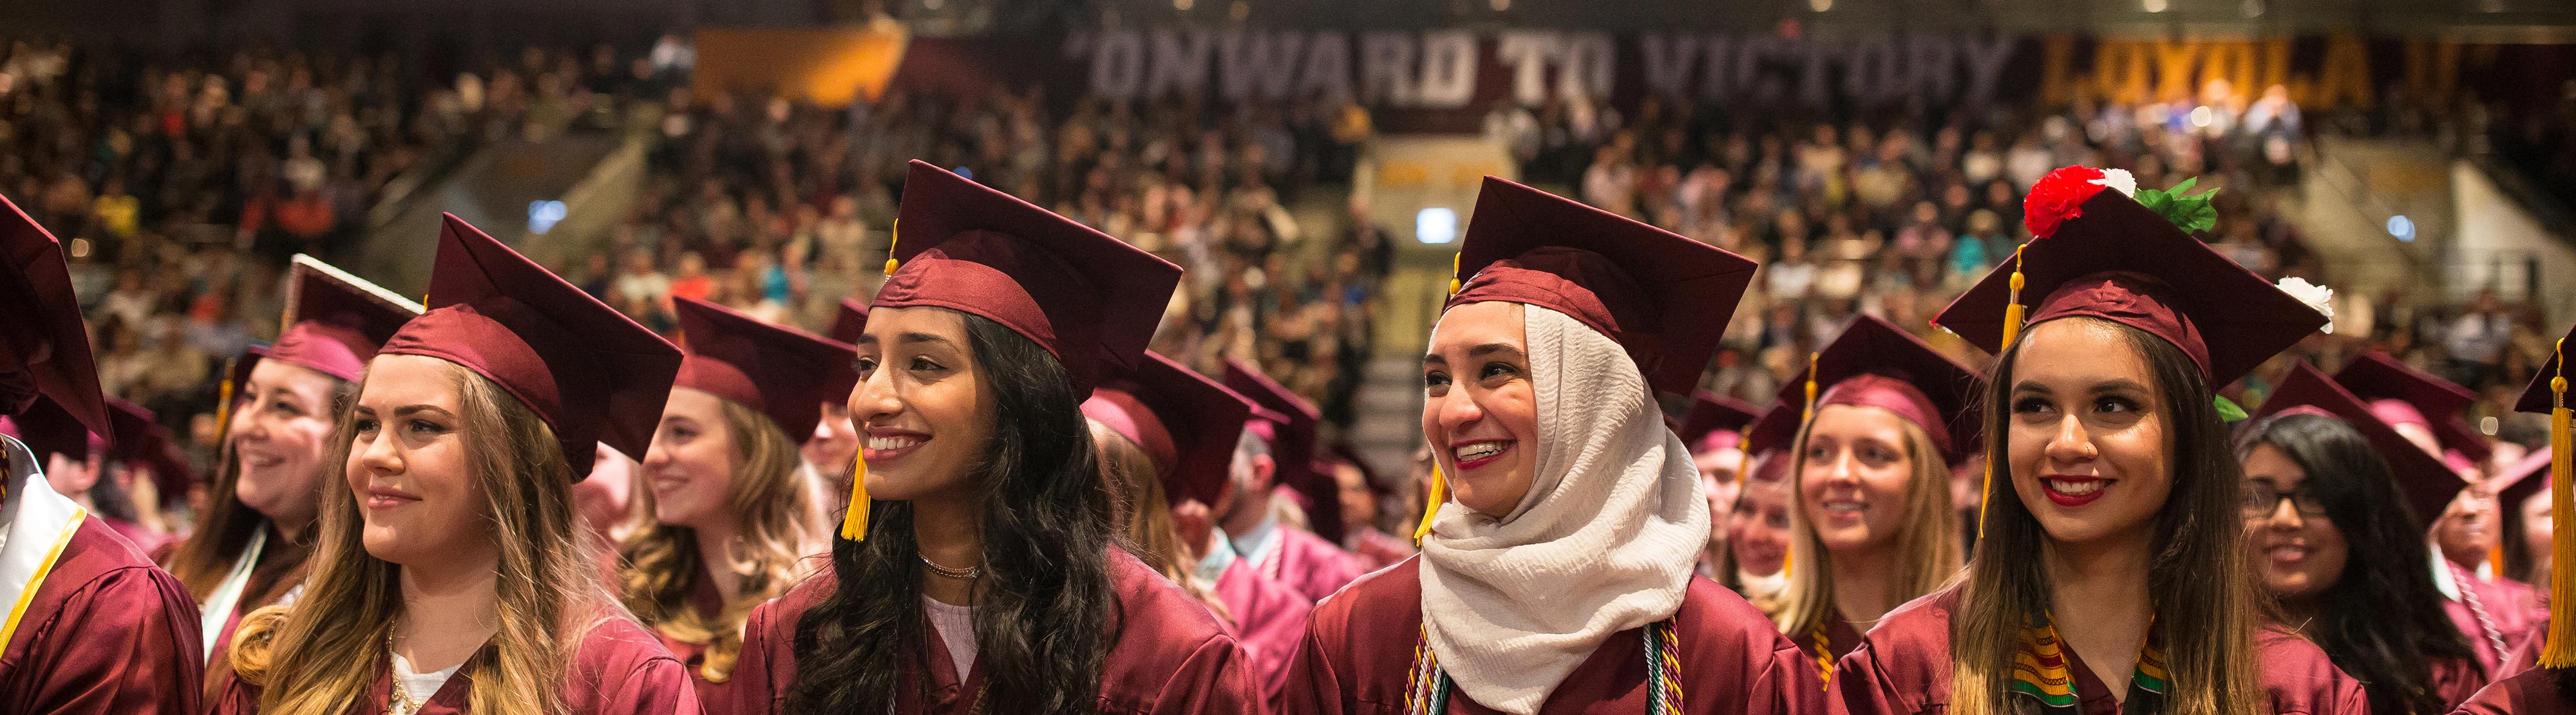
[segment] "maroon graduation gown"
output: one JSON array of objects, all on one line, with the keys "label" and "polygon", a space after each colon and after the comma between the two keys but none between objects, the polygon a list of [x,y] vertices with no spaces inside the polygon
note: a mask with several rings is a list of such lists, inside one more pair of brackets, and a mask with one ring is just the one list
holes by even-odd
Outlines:
[{"label": "maroon graduation gown", "polygon": [[2576,715],[2576,705],[2559,688],[2560,671],[2533,668],[2484,688],[2456,711],[2454,715]]},{"label": "maroon graduation gown", "polygon": [[[663,633],[658,629],[652,629],[662,646],[683,664],[702,704],[712,708],[726,701],[725,691],[732,681],[714,682],[707,679],[703,670],[708,644],[686,642]],[[721,593],[701,566],[688,597],[688,607],[697,611],[703,622],[711,622],[720,617],[725,605]]]},{"label": "maroon graduation gown", "polygon": [[[2483,581],[2456,563],[2441,558],[2441,564],[2448,569],[2452,581],[2461,591],[2462,597],[2443,601],[2444,611],[2470,642],[2485,673],[2498,677],[2511,676],[2516,669],[2507,665],[2507,658],[2516,647],[2535,635],[2535,628],[2545,628],[2547,608],[2537,588],[2510,580]],[[2501,652],[2486,631],[2490,623],[2504,643]]]},{"label": "maroon graduation gown", "polygon": [[1265,702],[1276,704],[1287,681],[1288,669],[1306,632],[1314,603],[1285,585],[1261,576],[1250,563],[1238,558],[1228,563],[1213,586],[1217,598],[1233,616],[1234,626],[1231,631],[1245,651],[1246,660],[1263,692]]},{"label": "maroon graduation gown", "polygon": [[[1420,563],[1418,556],[1365,576],[1315,610],[1287,690],[1283,712],[1292,715],[1393,715],[1405,712],[1408,682],[1422,625]],[[1706,579],[1693,577],[1675,619],[1684,713],[1804,714],[1824,712],[1824,690],[1813,663],[1760,612],[1737,595]],[[1647,711],[1647,672],[1639,628],[1615,633],[1559,684],[1539,710],[1545,715],[1633,715]],[[1495,713],[1454,690],[1448,712],[1468,715]]]},{"label": "maroon graduation gown", "polygon": [[1283,525],[1273,526],[1274,536],[1279,542],[1265,558],[1257,564],[1263,574],[1275,581],[1286,584],[1312,601],[1320,602],[1364,573],[1358,558],[1319,536],[1307,531]]},{"label": "maroon graduation gown", "polygon": [[2470,660],[2446,658],[2430,661],[2430,689],[2447,705],[2453,707],[2461,706],[2490,682],[2475,662]]},{"label": "maroon graduation gown", "polygon": [[[1127,715],[1155,715],[1259,713],[1261,694],[1241,649],[1204,604],[1125,551],[1112,546],[1108,553],[1111,585],[1119,608],[1112,616],[1118,640],[1110,646],[1101,672],[1100,712]],[[797,665],[793,642],[798,620],[837,587],[834,573],[820,573],[779,598],[757,607],[748,618],[741,656],[732,675],[729,700],[711,709],[720,715],[768,715],[793,686]],[[961,683],[943,642],[924,627],[930,702],[916,701],[917,688],[908,682],[897,689],[893,713],[960,714],[976,712],[975,698],[986,677],[984,659],[978,658]],[[851,712],[877,712],[878,704],[848,703]]]},{"label": "maroon graduation gown", "polygon": [[[558,688],[567,712],[582,715],[696,715],[703,711],[682,665],[665,650],[651,633],[620,616],[591,627],[574,650],[571,670]],[[459,715],[468,711],[473,683],[469,673],[461,670],[423,702],[416,715]],[[262,688],[227,676],[213,711],[214,715],[250,715],[258,712]],[[376,678],[361,701],[349,705],[347,715],[375,715],[384,712],[391,694],[392,674],[390,658],[379,659]]]},{"label": "maroon graduation gown", "polygon": [[1418,547],[1409,539],[1392,535],[1373,528],[1360,528],[1349,539],[1351,546],[1349,552],[1355,556],[1363,573],[1380,569],[1401,561],[1418,552]]},{"label": "maroon graduation gown", "polygon": [[[1950,694],[1950,614],[1957,601],[1957,589],[1947,589],[1918,599],[1891,613],[1864,637],[1862,645],[1839,662],[1834,680],[1834,713],[1854,715],[1920,715],[1947,712]],[[2278,715],[2367,715],[2369,705],[2359,682],[2337,669],[2317,646],[2286,631],[2268,628],[2257,638],[2258,667],[2270,705],[2268,712]],[[2118,703],[2108,688],[2070,647],[2065,651],[2080,709],[2088,715],[2119,715]]]},{"label": "maroon graduation gown", "polygon": [[1810,667],[1817,669],[1819,679],[1830,679],[1833,664],[1858,647],[1864,635],[1837,608],[1828,613],[1821,644],[1815,632],[1791,635],[1792,640],[1800,647]]},{"label": "maroon graduation gown", "polygon": [[[15,715],[196,715],[200,710],[203,661],[195,607],[186,589],[173,577],[153,565],[144,554],[93,515],[82,519],[32,598],[0,657],[0,712]],[[18,537],[32,532],[12,533],[14,547]],[[1,618],[9,606],[0,604]]]}]

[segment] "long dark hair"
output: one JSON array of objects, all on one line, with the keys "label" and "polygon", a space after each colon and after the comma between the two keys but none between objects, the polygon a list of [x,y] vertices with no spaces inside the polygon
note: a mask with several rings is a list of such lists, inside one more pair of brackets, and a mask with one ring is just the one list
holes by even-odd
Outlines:
[{"label": "long dark hair", "polygon": [[[2165,647],[2170,678],[2165,712],[2194,715],[2258,712],[2263,695],[2254,643],[2269,606],[2241,549],[2241,467],[2230,450],[2228,430],[2215,408],[2213,390],[2194,362],[2173,344],[2132,327],[2096,318],[2074,317],[2062,321],[2086,321],[2116,330],[2148,367],[2165,417],[2174,483],[2155,520],[2154,551],[2148,574],[2155,628]],[[1952,616],[1953,714],[1998,715],[2012,712],[2009,687],[2022,631],[2030,618],[2047,610],[2052,588],[2041,558],[2049,536],[2013,490],[2008,448],[2011,425],[2012,368],[2033,331],[2028,330],[1996,360],[1988,383],[1986,449],[2002,487],[1987,503],[1983,537],[1978,540]]]},{"label": "long dark hair", "polygon": [[2433,582],[2423,523],[2406,504],[2386,462],[2360,433],[2338,417],[2296,413],[2269,417],[2250,425],[2235,445],[2240,460],[2261,445],[2272,445],[2305,471],[2307,489],[2322,503],[2333,526],[2345,537],[2350,555],[2339,578],[2319,596],[2318,618],[2305,629],[2336,665],[2363,682],[2373,714],[2444,713],[2453,706],[2432,690],[2431,660],[2442,657],[2474,664],[2475,655],[2464,635],[2443,614],[2443,599]]},{"label": "long dark hair", "polygon": [[[1108,495],[1098,473],[1090,433],[1078,408],[1081,399],[1061,363],[1034,342],[988,319],[965,315],[971,353],[997,415],[983,463],[971,477],[975,491],[985,495],[978,523],[984,549],[984,577],[976,584],[975,637],[986,677],[985,712],[1084,713],[1095,711],[1105,653],[1116,639],[1108,556],[1112,529]],[[798,621],[792,643],[799,666],[782,711],[810,715],[874,709],[892,698],[908,669],[926,697],[929,667],[912,508],[908,502],[876,501],[865,541],[835,539],[830,561],[838,586]]]}]

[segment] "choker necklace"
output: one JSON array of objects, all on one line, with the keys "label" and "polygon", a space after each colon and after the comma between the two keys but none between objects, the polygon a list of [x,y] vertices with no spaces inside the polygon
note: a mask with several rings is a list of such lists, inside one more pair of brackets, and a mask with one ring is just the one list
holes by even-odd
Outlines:
[{"label": "choker necklace", "polygon": [[935,563],[925,555],[917,557],[933,574],[947,578],[965,580],[975,580],[980,578],[982,572],[980,565],[961,569],[948,567]]}]

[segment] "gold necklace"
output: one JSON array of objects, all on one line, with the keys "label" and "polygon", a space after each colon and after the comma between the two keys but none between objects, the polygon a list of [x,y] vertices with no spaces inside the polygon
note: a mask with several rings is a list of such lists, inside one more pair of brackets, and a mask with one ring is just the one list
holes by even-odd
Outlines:
[{"label": "gold necklace", "polygon": [[961,569],[948,567],[933,562],[924,555],[918,555],[919,560],[934,574],[943,577],[962,580],[975,580],[981,578],[981,565]]},{"label": "gold necklace", "polygon": [[[391,691],[387,706],[387,715],[415,715],[424,705],[415,700],[406,690],[399,673],[393,673],[391,679]],[[385,640],[385,645],[388,656],[389,669],[391,659],[394,655],[394,628],[388,628]]]}]

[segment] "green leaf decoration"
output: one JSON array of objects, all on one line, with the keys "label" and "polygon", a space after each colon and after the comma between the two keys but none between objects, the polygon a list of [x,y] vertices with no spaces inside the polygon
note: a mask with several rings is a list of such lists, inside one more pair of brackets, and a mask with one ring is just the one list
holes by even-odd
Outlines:
[{"label": "green leaf decoration", "polygon": [[2186,232],[2206,231],[2214,228],[2217,215],[2211,200],[2219,190],[2214,189],[2195,196],[2185,193],[2195,186],[2198,177],[2185,179],[2170,190],[2139,189],[2134,197],[2138,202]]},{"label": "green leaf decoration", "polygon": [[2215,396],[2214,403],[2217,411],[2223,422],[2237,422],[2247,418],[2248,414],[2243,408],[2231,400],[2223,396]]}]

